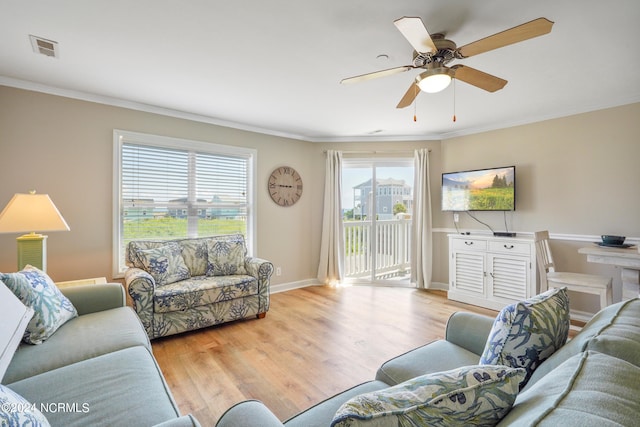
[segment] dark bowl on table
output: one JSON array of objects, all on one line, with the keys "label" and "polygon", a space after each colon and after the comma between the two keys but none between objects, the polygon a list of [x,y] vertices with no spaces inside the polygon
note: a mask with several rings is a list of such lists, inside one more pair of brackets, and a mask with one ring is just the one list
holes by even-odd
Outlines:
[{"label": "dark bowl on table", "polygon": [[606,235],[602,235],[601,238],[602,238],[602,242],[607,245],[622,245],[624,242],[626,237],[624,236]]}]

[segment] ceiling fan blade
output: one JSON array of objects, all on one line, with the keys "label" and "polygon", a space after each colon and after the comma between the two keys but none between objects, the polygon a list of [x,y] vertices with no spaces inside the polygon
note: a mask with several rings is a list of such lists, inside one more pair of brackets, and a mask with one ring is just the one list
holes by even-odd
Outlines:
[{"label": "ceiling fan blade", "polygon": [[437,49],[421,18],[417,17],[404,17],[394,21],[394,23],[398,29],[413,47],[417,53],[435,53]]},{"label": "ceiling fan blade", "polygon": [[507,83],[507,81],[498,77],[491,75],[470,67],[462,65],[458,65],[451,67],[455,72],[454,78],[490,92],[494,92],[503,88]]},{"label": "ceiling fan blade", "polygon": [[416,68],[412,66],[402,66],[389,69],[379,71],[356,76],[343,79],[340,83],[343,84],[347,84],[359,82],[381,77],[383,77],[407,71]]},{"label": "ceiling fan blade", "polygon": [[396,108],[404,108],[412,104],[420,90],[416,83],[414,81],[398,104]]},{"label": "ceiling fan blade", "polygon": [[529,22],[495,34],[463,46],[458,49],[458,53],[464,57],[468,57],[506,46],[549,33],[554,23],[545,18],[539,18]]}]

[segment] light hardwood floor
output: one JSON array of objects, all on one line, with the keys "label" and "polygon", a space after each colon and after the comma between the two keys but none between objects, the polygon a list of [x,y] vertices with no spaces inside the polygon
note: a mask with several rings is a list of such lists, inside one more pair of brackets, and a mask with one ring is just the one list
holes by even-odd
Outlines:
[{"label": "light hardwood floor", "polygon": [[496,311],[450,301],[442,291],[423,291],[407,288],[375,287],[339,287],[315,286],[271,295],[271,309],[264,319],[250,319],[152,341],[155,355],[182,413],[193,413],[204,426],[213,425],[226,409],[237,402],[248,399],[262,400],[281,421],[345,389],[374,378],[377,369],[384,361],[418,346],[443,337],[446,321],[452,312],[469,311],[495,317]]}]

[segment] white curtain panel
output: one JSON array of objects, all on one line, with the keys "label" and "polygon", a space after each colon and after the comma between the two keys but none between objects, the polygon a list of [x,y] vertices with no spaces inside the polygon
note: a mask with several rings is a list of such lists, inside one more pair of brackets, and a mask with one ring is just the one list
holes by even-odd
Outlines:
[{"label": "white curtain panel", "polygon": [[341,200],[342,194],[342,181],[341,177],[342,163],[342,152],[329,149],[326,154],[326,163],[324,197],[323,221],[320,259],[318,271],[318,278],[322,283],[329,284],[337,283],[343,279],[344,241]]},{"label": "white curtain panel", "polygon": [[414,185],[413,228],[411,259],[411,280],[417,288],[421,288],[426,289],[431,287],[432,277],[432,250],[433,252],[432,231],[431,198],[429,172],[429,149],[420,149],[415,151],[414,156],[414,172],[415,176]]}]

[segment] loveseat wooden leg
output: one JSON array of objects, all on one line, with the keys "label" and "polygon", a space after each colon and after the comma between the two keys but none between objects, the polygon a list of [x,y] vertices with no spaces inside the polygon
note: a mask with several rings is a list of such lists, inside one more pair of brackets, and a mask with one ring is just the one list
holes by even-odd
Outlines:
[{"label": "loveseat wooden leg", "polygon": [[261,313],[257,314],[257,318],[260,319],[262,319],[266,317],[266,312]]}]

